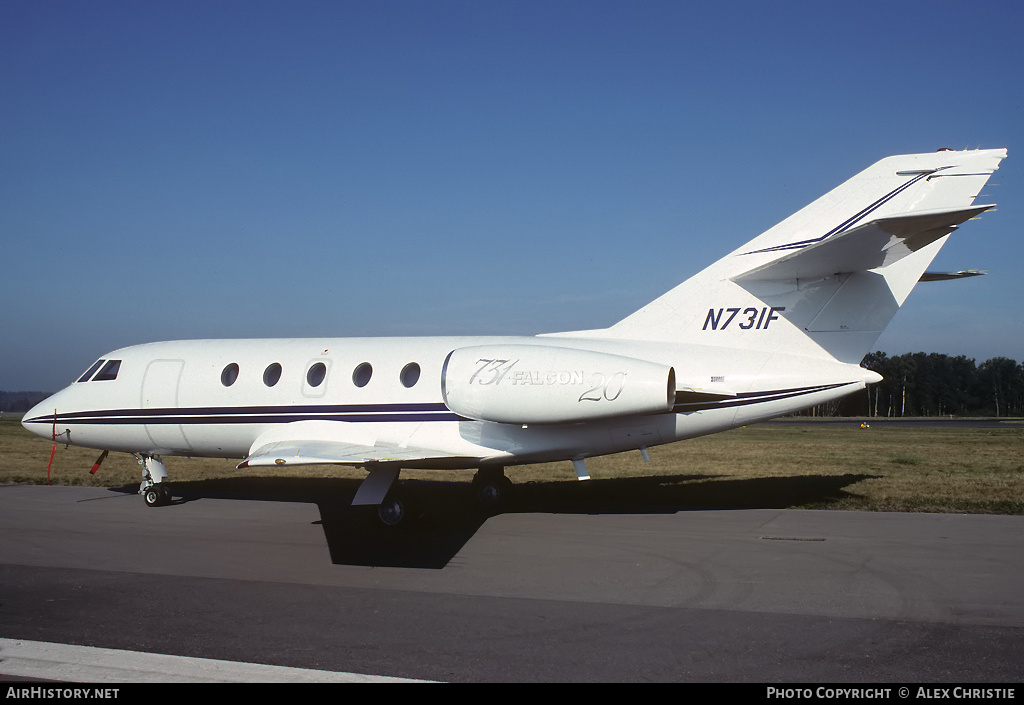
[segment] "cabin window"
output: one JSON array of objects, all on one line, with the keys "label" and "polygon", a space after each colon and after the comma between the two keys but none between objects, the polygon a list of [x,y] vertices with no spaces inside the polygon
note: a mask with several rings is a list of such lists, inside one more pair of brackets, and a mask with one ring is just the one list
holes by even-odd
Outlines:
[{"label": "cabin window", "polygon": [[93,381],[108,381],[116,379],[118,373],[121,360],[109,360],[100,370],[93,379]]},{"label": "cabin window", "polygon": [[270,364],[265,370],[263,376],[263,382],[268,387],[272,387],[277,384],[280,379],[282,371],[282,368],[280,364],[275,362]]},{"label": "cabin window", "polygon": [[84,382],[91,378],[92,376],[97,370],[104,362],[106,360],[100,359],[95,362],[76,382]]},{"label": "cabin window", "polygon": [[239,373],[239,367],[237,363],[229,363],[223,370],[221,376],[221,382],[223,386],[228,387],[232,386],[237,380]]},{"label": "cabin window", "polygon": [[407,388],[411,388],[418,382],[420,375],[420,367],[417,363],[413,362],[408,364],[401,370],[400,377],[401,383]]},{"label": "cabin window", "polygon": [[372,375],[372,366],[367,361],[357,366],[353,372],[352,379],[356,387],[365,387],[368,383]]},{"label": "cabin window", "polygon": [[320,361],[311,366],[307,372],[306,379],[307,382],[310,387],[317,387],[322,384],[326,376],[326,365]]}]

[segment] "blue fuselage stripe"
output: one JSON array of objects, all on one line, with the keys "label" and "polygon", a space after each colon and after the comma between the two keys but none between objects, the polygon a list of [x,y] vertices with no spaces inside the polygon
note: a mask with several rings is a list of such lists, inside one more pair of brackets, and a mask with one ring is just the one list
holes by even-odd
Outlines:
[{"label": "blue fuselage stripe", "polygon": [[734,398],[720,401],[708,402],[676,403],[673,408],[673,412],[681,413],[720,408],[729,408],[764,403],[797,397],[838,388],[852,383],[846,382],[800,388],[741,393]]},{"label": "blue fuselage stripe", "polygon": [[[188,425],[266,424],[313,420],[340,421],[354,423],[381,422],[436,422],[469,420],[453,412],[442,403],[413,404],[256,406],[236,407],[205,407],[95,410],[59,413],[27,419],[25,423],[103,425],[141,425],[177,424]],[[780,400],[833,389],[850,383],[838,383],[808,387],[741,393],[734,398],[706,402],[676,403],[671,411],[678,413],[743,406]]]},{"label": "blue fuselage stripe", "polygon": [[422,403],[420,404],[251,406],[239,407],[210,407],[110,409],[59,413],[27,419],[28,423],[101,424],[122,424],[126,425],[147,424],[248,424],[284,423],[303,420],[330,420],[356,422],[456,421],[464,418],[452,412],[442,403]]}]

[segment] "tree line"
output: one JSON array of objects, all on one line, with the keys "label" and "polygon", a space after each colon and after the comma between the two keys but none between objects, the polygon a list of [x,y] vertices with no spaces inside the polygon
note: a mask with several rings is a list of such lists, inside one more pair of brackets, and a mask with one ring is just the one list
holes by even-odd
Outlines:
[{"label": "tree line", "polygon": [[974,358],[922,352],[891,356],[883,352],[871,352],[862,361],[860,366],[883,375],[883,382],[869,385],[866,392],[851,395],[841,400],[813,408],[799,414],[817,416],[925,417],[946,416],[1024,416],[1024,365],[1006,357],[995,357],[976,365]]},{"label": "tree line", "polygon": [[28,392],[23,391],[15,392],[10,392],[0,391],[0,412],[24,412],[28,410],[37,403],[50,395],[48,393],[32,391]]}]

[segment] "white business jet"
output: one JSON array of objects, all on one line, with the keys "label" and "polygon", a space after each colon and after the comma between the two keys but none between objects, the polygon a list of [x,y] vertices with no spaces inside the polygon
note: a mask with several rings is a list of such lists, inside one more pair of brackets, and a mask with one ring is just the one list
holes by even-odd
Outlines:
[{"label": "white business jet", "polygon": [[352,504],[375,506],[382,522],[397,525],[408,512],[396,481],[400,468],[477,468],[474,485],[481,500],[497,504],[509,489],[505,465],[571,460],[580,479],[589,479],[586,458],[649,447],[739,427],[840,398],[882,378],[858,365],[919,280],[957,278],[978,272],[934,273],[925,271],[952,231],[993,206],[973,203],[1007,151],[1000,149],[917,154],[885,158],[610,328],[519,337],[332,338],[175,341],[133,346],[107,353],[73,383],[28,411],[22,424],[33,433],[62,443],[135,455],[142,468],[141,494],[151,507],[169,503],[163,455],[241,458],[240,467],[333,464],[359,466],[369,471]]}]

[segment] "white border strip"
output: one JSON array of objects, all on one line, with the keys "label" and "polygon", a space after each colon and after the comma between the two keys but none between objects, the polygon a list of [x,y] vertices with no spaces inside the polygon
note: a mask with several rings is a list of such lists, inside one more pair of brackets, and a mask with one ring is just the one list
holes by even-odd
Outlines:
[{"label": "white border strip", "polygon": [[169,683],[176,682],[199,683],[325,683],[415,682],[408,679],[267,665],[92,647],[0,638],[0,675],[85,683]]}]

